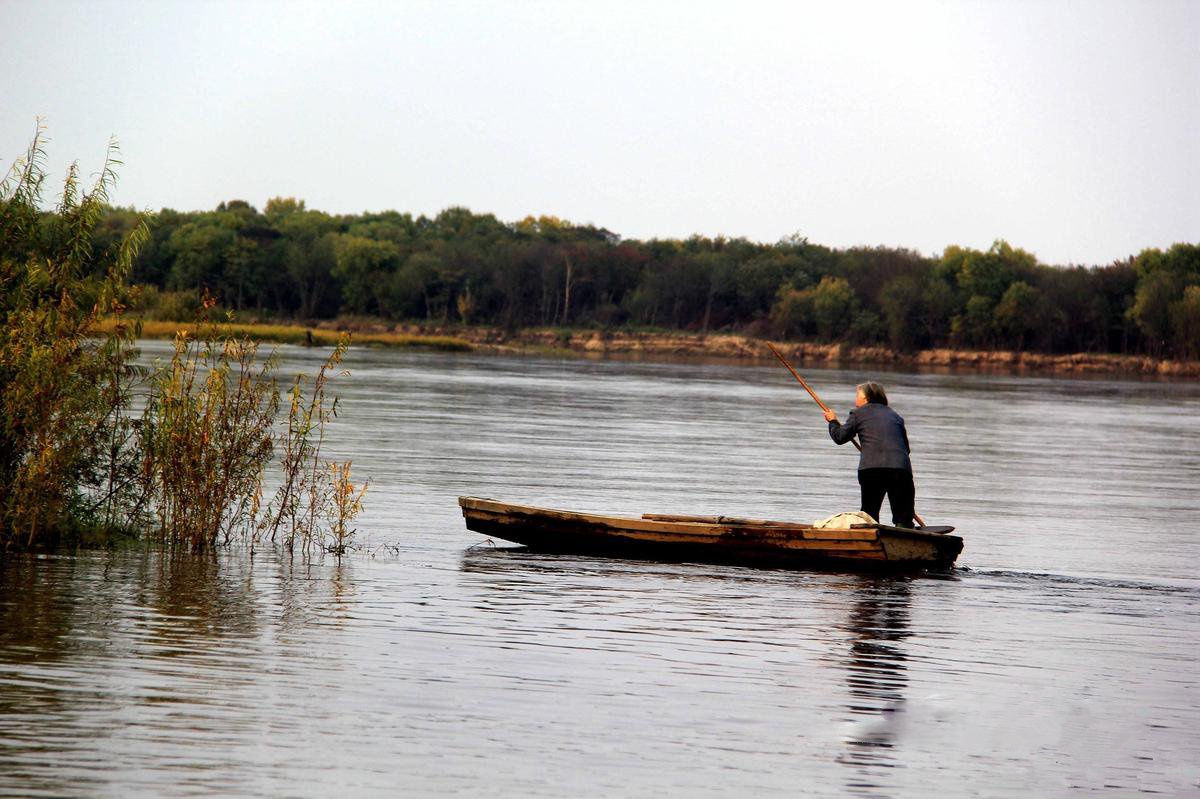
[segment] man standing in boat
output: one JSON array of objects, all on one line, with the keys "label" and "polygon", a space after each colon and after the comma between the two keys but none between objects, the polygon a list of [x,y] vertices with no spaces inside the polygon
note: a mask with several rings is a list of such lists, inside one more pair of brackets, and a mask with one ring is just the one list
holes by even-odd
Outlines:
[{"label": "man standing in boat", "polygon": [[865,382],[856,387],[855,406],[844,425],[839,423],[835,411],[825,411],[831,437],[839,446],[859,436],[861,448],[858,476],[861,492],[861,510],[878,521],[884,495],[887,495],[892,512],[892,524],[898,527],[913,527],[915,492],[906,427],[903,418],[890,408],[884,388],[877,382]]}]

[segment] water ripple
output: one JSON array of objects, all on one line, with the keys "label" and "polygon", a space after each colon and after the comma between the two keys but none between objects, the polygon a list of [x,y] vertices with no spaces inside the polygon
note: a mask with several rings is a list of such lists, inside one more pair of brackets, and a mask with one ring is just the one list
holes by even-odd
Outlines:
[{"label": "water ripple", "polygon": [[[688,512],[809,519],[857,505],[853,455],[833,447],[804,399],[776,368],[511,359],[354,350],[329,451],[348,455],[374,485],[359,533],[377,555],[307,564],[266,553],[172,558],[137,552],[11,558],[0,566],[0,795],[284,795],[721,796],[735,795],[960,796],[1186,795],[1200,792],[1200,682],[1194,664],[1200,636],[1200,544],[1188,520],[1196,517],[1200,459],[1179,441],[1196,441],[1200,388],[1128,381],[884,374],[893,402],[910,421],[922,514],[958,525],[967,542],[960,569],[942,578],[901,579],[548,555],[486,544],[464,529],[454,497],[465,493],[610,512]],[[813,369],[809,376],[840,410],[861,374]],[[1089,422],[1063,437],[1045,429],[1064,407]],[[284,347],[283,369],[313,369],[317,353]]]}]

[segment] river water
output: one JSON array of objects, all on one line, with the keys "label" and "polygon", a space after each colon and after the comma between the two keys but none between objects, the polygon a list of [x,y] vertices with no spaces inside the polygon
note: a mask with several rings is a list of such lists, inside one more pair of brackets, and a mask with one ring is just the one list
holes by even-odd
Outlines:
[{"label": "river water", "polygon": [[[466,531],[455,499],[462,494],[594,511],[712,513],[808,521],[857,506],[854,451],[831,443],[817,410],[785,371],[775,365],[672,364],[351,350],[329,446],[373,482],[357,532],[360,552],[311,562],[234,550],[203,558],[135,552],[16,557],[0,567],[0,795],[328,795],[1026,797],[1200,795],[1200,498],[1200,384],[806,369],[806,376],[845,417],[856,381],[877,377],[908,424],[918,485],[917,509],[929,523],[956,525],[967,543],[951,577],[891,578],[533,554]],[[315,370],[319,353],[284,347],[283,370]],[[146,342],[147,359],[165,353],[165,343]]]}]

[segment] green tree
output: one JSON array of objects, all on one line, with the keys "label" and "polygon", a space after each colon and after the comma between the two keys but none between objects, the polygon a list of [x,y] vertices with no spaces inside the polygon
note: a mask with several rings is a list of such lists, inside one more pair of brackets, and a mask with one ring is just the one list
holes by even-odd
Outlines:
[{"label": "green tree", "polygon": [[1181,283],[1187,285],[1200,283],[1200,244],[1178,243],[1164,251],[1155,248],[1143,250],[1136,258],[1134,264],[1140,278],[1145,278],[1157,273],[1165,272],[1171,275]]},{"label": "green tree", "polygon": [[854,291],[846,279],[838,277],[825,277],[812,291],[812,312],[818,335],[825,340],[836,340],[850,325],[851,321],[858,311],[860,303]]},{"label": "green tree", "polygon": [[[296,312],[303,319],[311,319],[324,307],[327,299],[332,300],[335,311],[338,298],[330,296],[334,293],[334,273],[336,262],[334,243],[339,226],[337,220],[325,213],[302,210],[303,202],[299,201],[300,209],[273,215],[274,225],[282,237],[280,263],[287,284],[298,300]],[[268,201],[268,209],[273,208],[272,203]]]},{"label": "green tree", "polygon": [[242,237],[236,237],[225,254],[225,268],[223,277],[221,294],[234,308],[240,311],[246,303],[248,294],[258,298],[261,294],[262,263],[263,259],[260,247],[254,239]]},{"label": "green tree", "polygon": [[215,291],[223,281],[226,263],[237,237],[235,230],[228,225],[227,221],[211,217],[207,217],[183,224],[173,232],[168,244],[173,256],[173,260],[166,287],[177,290],[208,288]]},{"label": "green tree", "polygon": [[[771,314],[772,324],[777,334],[783,336],[794,336],[815,333],[820,339],[830,341],[845,337],[860,309],[860,302],[845,278],[826,276],[815,286],[800,290],[787,286],[781,289]],[[860,336],[870,330],[869,337],[877,337],[880,331],[880,323],[877,315],[872,312],[872,318],[864,320],[864,326],[859,329]]]},{"label": "green tree", "polygon": [[162,209],[157,213],[145,218],[150,230],[149,238],[135,257],[131,277],[132,282],[150,284],[160,288],[166,288],[174,259],[174,252],[169,243],[170,239],[174,232],[188,220],[188,215],[169,209]]},{"label": "green tree", "polygon": [[846,331],[845,339],[850,342],[861,345],[873,345],[878,343],[885,337],[884,324],[880,316],[872,310],[866,309],[860,309],[854,314]]},{"label": "green tree", "polygon": [[802,336],[810,332],[813,327],[813,293],[810,289],[798,290],[788,285],[780,288],[777,298],[771,309],[770,320],[775,334],[783,338],[793,338]]},{"label": "green tree", "polygon": [[751,321],[767,318],[781,286],[786,284],[798,289],[804,289],[816,283],[819,278],[817,270],[804,255],[794,252],[778,252],[769,251],[755,254],[737,265],[732,279],[736,298],[735,318],[740,321]]},{"label": "green tree", "polygon": [[1181,299],[1173,303],[1170,308],[1170,313],[1174,337],[1175,351],[1180,357],[1192,359],[1200,357],[1200,285],[1191,285],[1186,288]]},{"label": "green tree", "polygon": [[1010,285],[994,309],[995,329],[1006,338],[1006,343],[1017,350],[1023,350],[1028,336],[1035,333],[1043,320],[1039,318],[1040,304],[1040,296],[1034,288],[1024,281],[1017,281]]},{"label": "green tree", "polygon": [[1148,342],[1152,351],[1156,354],[1162,353],[1171,337],[1171,304],[1178,298],[1180,289],[1178,277],[1168,270],[1155,270],[1147,274],[1138,281],[1133,303],[1129,311],[1130,318],[1136,323]]},{"label": "green tree", "polygon": [[987,252],[954,246],[946,248],[939,264],[939,273],[948,278],[953,278],[967,297],[979,296],[984,297],[994,303],[999,301],[1008,287],[1014,280],[1027,278],[1037,271],[1037,259],[1030,253],[1013,247],[1003,240],[997,240]]},{"label": "green tree", "polygon": [[437,255],[431,252],[419,252],[411,255],[391,277],[388,286],[387,302],[393,313],[401,317],[423,317],[431,320],[436,304],[440,313],[440,304],[444,297],[444,293],[439,283],[439,277],[443,268],[443,263]]},{"label": "green tree", "polygon": [[[1181,297],[1191,285],[1200,285],[1200,245],[1179,243],[1166,250],[1150,249],[1142,251],[1133,262],[1138,278],[1133,304],[1128,313],[1145,337],[1152,352],[1157,355],[1165,354],[1170,346],[1179,354],[1194,351],[1191,342],[1174,331],[1176,321],[1187,317],[1187,302]],[[1177,301],[1182,303],[1177,315],[1175,308]]]},{"label": "green tree", "polygon": [[883,247],[855,247],[840,253],[837,262],[836,274],[848,281],[861,301],[872,307],[882,307],[885,286],[893,280],[908,276],[920,278],[928,271],[927,261],[917,253],[909,250]]},{"label": "green tree", "polygon": [[988,296],[974,295],[969,298],[962,314],[954,317],[952,321],[952,333],[957,340],[970,346],[991,347],[994,343],[994,303]]},{"label": "green tree", "polygon": [[889,281],[880,293],[880,303],[883,313],[883,325],[888,340],[892,347],[903,350],[934,346],[948,334],[954,305],[953,292],[944,281],[929,274],[908,274]]},{"label": "green tree", "polygon": [[275,197],[268,200],[264,208],[264,215],[273,222],[277,222],[284,217],[305,212],[306,205],[304,200],[293,197]]},{"label": "green tree", "polygon": [[373,311],[382,312],[381,294],[400,262],[400,252],[397,246],[391,242],[374,240],[342,233],[334,242],[334,263],[333,274],[340,281],[345,310],[358,314],[365,314]]}]

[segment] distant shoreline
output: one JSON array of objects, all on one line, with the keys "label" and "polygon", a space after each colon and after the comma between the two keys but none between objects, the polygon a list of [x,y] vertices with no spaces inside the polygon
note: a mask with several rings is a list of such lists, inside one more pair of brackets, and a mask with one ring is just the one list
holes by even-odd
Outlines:
[{"label": "distant shoreline", "polygon": [[[383,323],[378,320],[324,320],[308,326],[288,323],[232,323],[228,327],[254,340],[296,344],[332,345],[342,332],[350,332],[354,344],[394,348],[417,348],[451,352],[475,351],[479,352],[631,357],[710,358],[755,361],[773,358],[763,338],[724,333],[661,332],[556,328],[528,328],[507,332],[497,328]],[[1097,353],[1053,354],[1030,352],[967,350],[943,348],[904,352],[887,347],[771,340],[794,362],[818,366],[863,365],[985,373],[1024,374],[1031,373],[1067,376],[1106,375],[1129,375],[1189,380],[1200,378],[1200,361],[1163,360],[1144,356]],[[144,338],[170,338],[187,324],[177,322],[145,321],[142,333]]]}]

